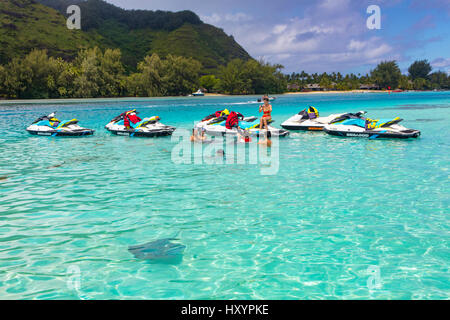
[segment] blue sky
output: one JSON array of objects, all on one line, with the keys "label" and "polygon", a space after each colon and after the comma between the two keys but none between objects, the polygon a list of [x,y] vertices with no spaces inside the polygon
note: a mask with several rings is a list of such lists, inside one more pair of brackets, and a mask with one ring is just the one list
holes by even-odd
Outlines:
[{"label": "blue sky", "polygon": [[[125,9],[168,10],[172,11],[191,10],[198,14],[203,21],[222,28],[227,34],[231,34],[254,58],[261,58],[272,63],[279,63],[285,66],[285,72],[316,72],[367,73],[383,60],[397,60],[404,74],[412,61],[419,59],[428,59],[435,70],[450,72],[450,0],[389,0],[359,0],[274,0],[270,1],[252,0],[147,0],[106,0]],[[366,12],[368,5],[378,5],[381,10],[381,30],[369,30],[365,24],[369,16]]]}]

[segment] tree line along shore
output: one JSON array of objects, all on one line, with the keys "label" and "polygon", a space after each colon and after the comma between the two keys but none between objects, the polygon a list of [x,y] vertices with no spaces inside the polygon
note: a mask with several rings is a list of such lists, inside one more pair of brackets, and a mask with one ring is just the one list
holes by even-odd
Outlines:
[{"label": "tree line along shore", "polygon": [[277,94],[289,92],[304,92],[326,90],[344,91],[366,89],[441,90],[450,89],[450,78],[445,72],[439,71],[433,72],[430,63],[426,60],[415,61],[408,69],[408,75],[403,75],[396,61],[384,61],[377,65],[369,74],[363,75],[333,73],[311,74],[304,72],[286,75],[282,73],[283,65],[271,64],[263,61],[235,59],[224,66],[220,66],[216,74],[202,74],[202,64],[195,59],[172,55],[161,57],[156,54],[146,56],[137,66],[135,72],[127,72],[122,62],[122,55],[120,49],[107,49],[103,51],[97,47],[80,50],[73,62],[49,56],[46,50],[33,50],[23,58],[15,58],[5,65],[0,65],[0,99],[41,99],[139,97],[184,96],[200,88],[206,92],[220,94]]}]

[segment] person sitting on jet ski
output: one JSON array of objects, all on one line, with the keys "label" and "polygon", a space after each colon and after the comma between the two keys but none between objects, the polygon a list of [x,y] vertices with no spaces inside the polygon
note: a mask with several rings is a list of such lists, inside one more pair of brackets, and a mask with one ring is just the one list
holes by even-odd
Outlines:
[{"label": "person sitting on jet ski", "polygon": [[269,103],[269,98],[266,96],[264,96],[263,99],[264,100],[264,104],[259,107],[259,112],[263,112],[263,115],[260,120],[260,130],[264,128],[263,127],[264,125],[267,130],[268,128],[268,124],[272,119],[271,114],[272,110],[272,106]]}]

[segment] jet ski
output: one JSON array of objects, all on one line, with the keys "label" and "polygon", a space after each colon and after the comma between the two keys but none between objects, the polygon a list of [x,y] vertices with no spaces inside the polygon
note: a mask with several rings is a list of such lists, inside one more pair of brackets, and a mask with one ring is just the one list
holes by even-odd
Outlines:
[{"label": "jet ski", "polygon": [[372,139],[381,138],[399,138],[403,139],[410,138],[415,138],[419,137],[421,133],[420,130],[410,129],[398,124],[404,120],[398,117],[391,119],[381,119],[375,120],[362,117],[357,117],[351,118],[351,117],[337,123],[329,124],[324,127],[324,131],[330,135],[346,137],[363,137]]},{"label": "jet ski", "polygon": [[159,122],[161,117],[155,116],[142,119],[138,117],[135,109],[132,110],[128,111],[121,114],[112,119],[105,127],[108,130],[114,134],[123,136],[138,137],[151,137],[170,136],[175,131],[175,127],[165,125]]},{"label": "jet ski", "polygon": [[[315,131],[322,131],[325,125],[331,123],[340,121],[340,119],[346,119],[346,115],[352,115],[354,114],[341,113],[343,114],[332,114],[328,116],[324,117],[320,117],[318,112],[316,108],[309,106],[308,108],[301,111],[284,122],[280,125],[285,129],[290,130]],[[361,111],[355,115],[366,113]]]},{"label": "jet ski", "polygon": [[[254,116],[248,117],[244,117],[242,114],[225,109],[217,112],[204,118],[202,121],[196,124],[195,128],[202,131],[211,136],[215,136],[236,135],[243,130],[250,136],[263,137],[266,133],[267,129],[259,130],[260,123],[259,118]],[[268,130],[272,136],[284,137],[289,135],[289,131],[273,127],[268,124]],[[230,125],[233,116],[237,118],[231,126]],[[269,122],[273,124],[273,121]]]},{"label": "jet ski", "polygon": [[48,136],[80,136],[93,135],[94,131],[95,130],[84,128],[78,125],[78,119],[66,120],[62,121],[56,118],[55,112],[45,116],[43,116],[34,121],[26,130],[31,134],[35,135]]}]

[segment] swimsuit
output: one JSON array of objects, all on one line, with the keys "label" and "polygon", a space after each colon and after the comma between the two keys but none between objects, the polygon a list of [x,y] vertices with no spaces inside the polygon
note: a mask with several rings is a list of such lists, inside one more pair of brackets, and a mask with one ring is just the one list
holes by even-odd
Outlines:
[{"label": "swimsuit", "polygon": [[271,118],[271,112],[269,109],[268,111],[264,111],[264,113],[262,117],[263,118]]}]

